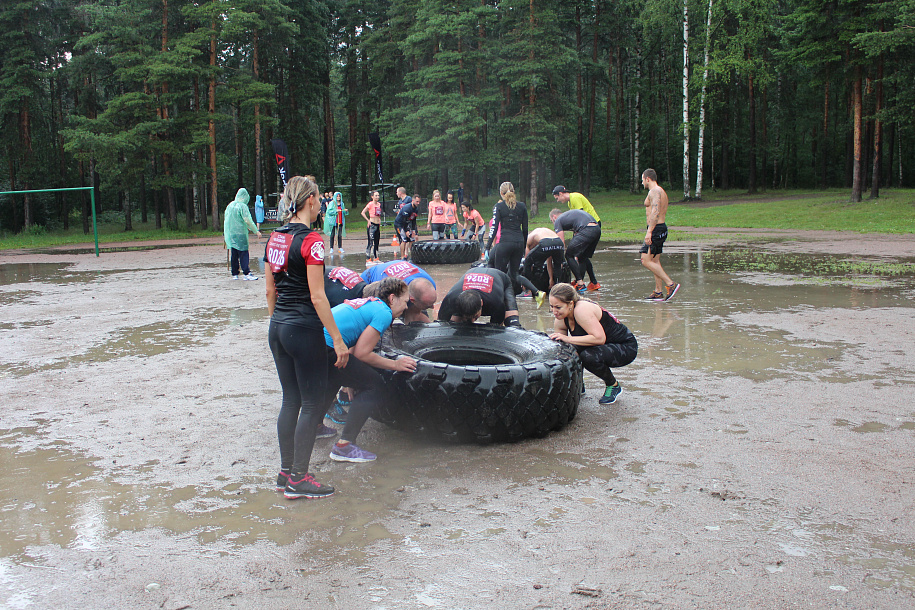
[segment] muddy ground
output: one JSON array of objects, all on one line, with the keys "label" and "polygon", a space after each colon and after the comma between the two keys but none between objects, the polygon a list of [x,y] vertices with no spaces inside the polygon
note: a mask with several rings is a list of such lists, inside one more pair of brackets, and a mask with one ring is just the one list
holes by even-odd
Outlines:
[{"label": "muddy ground", "polygon": [[[0,254],[0,608],[490,608],[899,608],[915,606],[915,470],[915,348],[915,237],[708,229],[667,247],[663,264],[683,287],[673,302],[655,304],[640,299],[653,288],[632,244],[605,244],[594,259],[602,289],[594,297],[630,327],[641,341],[638,360],[617,372],[625,392],[612,407],[596,404],[604,387],[591,375],[575,422],[543,439],[488,446],[443,446],[369,422],[357,443],[380,455],[374,464],[340,464],[326,459],[331,440],[317,442],[313,463],[318,476],[339,488],[329,500],[288,502],[272,489],[278,462],[275,422],[281,395],[269,351],[263,282],[229,281],[220,240],[144,251],[90,253],[68,250]],[[524,326],[545,330],[551,319],[528,300],[521,303]],[[343,265],[362,270],[361,239],[347,241]],[[429,268],[443,295],[462,268]]]}]

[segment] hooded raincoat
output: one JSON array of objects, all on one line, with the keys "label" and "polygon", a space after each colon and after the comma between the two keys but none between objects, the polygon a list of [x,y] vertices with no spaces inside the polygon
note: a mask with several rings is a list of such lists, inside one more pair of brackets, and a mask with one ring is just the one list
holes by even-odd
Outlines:
[{"label": "hooded raincoat", "polygon": [[326,235],[331,235],[337,217],[338,203],[339,200],[339,207],[342,211],[342,220],[343,230],[341,235],[345,237],[345,218],[348,213],[346,206],[342,199],[342,192],[335,192],[330,202],[328,202],[324,222],[323,230]]},{"label": "hooded raincoat", "polygon": [[239,188],[234,200],[227,206],[224,216],[224,237],[227,248],[246,252],[249,248],[248,235],[249,230],[257,234],[258,229],[253,220],[248,205],[250,197],[245,188]]}]

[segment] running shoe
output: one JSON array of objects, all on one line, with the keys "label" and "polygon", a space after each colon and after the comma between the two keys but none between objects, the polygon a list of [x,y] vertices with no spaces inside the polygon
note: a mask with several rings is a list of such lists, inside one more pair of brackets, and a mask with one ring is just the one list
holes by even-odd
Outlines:
[{"label": "running shoe", "polygon": [[338,248],[338,254],[342,255],[343,253],[344,255],[344,250],[342,248]]},{"label": "running shoe", "polygon": [[541,308],[546,298],[546,292],[540,291],[534,298],[536,305],[537,309]]},{"label": "running shoe", "polygon": [[291,474],[284,489],[284,495],[287,499],[310,498],[320,498],[329,496],[334,493],[334,488],[330,485],[318,483],[311,474]]},{"label": "running shoe", "polygon": [[238,280],[240,279],[239,275],[234,275],[230,278],[233,280]]},{"label": "running shoe", "polygon": [[254,281],[259,279],[258,276],[252,274],[248,274],[243,276],[243,279],[247,281]]},{"label": "running shoe", "polygon": [[334,428],[327,426],[322,423],[317,428],[316,439],[330,438],[336,436],[337,430]]},{"label": "running shoe", "polygon": [[665,287],[665,295],[663,299],[666,301],[671,299],[676,294],[680,287],[680,284],[672,284]]},{"label": "running shoe", "polygon": [[587,285],[587,290],[590,291],[596,291],[600,289],[601,285],[597,283],[592,282]]},{"label": "running shoe", "polygon": [[580,283],[576,284],[576,289],[579,293],[583,293],[586,291],[586,287],[584,283]]},{"label": "running shoe", "polygon": [[373,259],[369,258],[367,258],[366,261],[366,265],[371,265],[373,263]]},{"label": "running shoe", "polygon": [[326,416],[333,423],[340,425],[345,425],[348,412],[344,410],[339,401],[335,401],[331,408]]},{"label": "running shoe", "polygon": [[647,297],[646,296],[646,300],[657,301],[663,301],[665,298],[663,293],[658,291],[656,291],[652,293]]},{"label": "running shoe", "polygon": [[614,386],[607,386],[604,394],[599,400],[599,404],[612,404],[616,402],[618,398],[622,391],[621,386],[618,384]]},{"label": "running shoe", "polygon": [[342,447],[337,444],[333,446],[329,456],[333,461],[340,461],[361,463],[373,461],[378,457],[370,452],[364,450],[351,443]]},{"label": "running shoe", "polygon": [[337,394],[335,402],[344,407],[350,406],[351,402],[349,398],[349,394],[345,392],[341,389]]},{"label": "running shoe", "polygon": [[373,261],[375,263],[381,263],[380,258],[376,257],[375,257]]},{"label": "running shoe", "polygon": [[277,476],[276,485],[276,492],[283,492],[285,489],[291,474],[283,471],[280,471]]},{"label": "running shoe", "polygon": [[531,298],[532,294],[530,290],[524,290],[519,296],[518,294],[518,298]]}]

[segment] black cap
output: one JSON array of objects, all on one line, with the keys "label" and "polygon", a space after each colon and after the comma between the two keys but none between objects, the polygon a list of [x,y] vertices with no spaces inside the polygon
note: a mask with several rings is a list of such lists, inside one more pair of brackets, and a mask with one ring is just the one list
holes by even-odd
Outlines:
[{"label": "black cap", "polygon": [[555,186],[552,192],[553,195],[557,195],[557,194],[565,192],[569,192],[564,185],[558,185],[556,186]]}]

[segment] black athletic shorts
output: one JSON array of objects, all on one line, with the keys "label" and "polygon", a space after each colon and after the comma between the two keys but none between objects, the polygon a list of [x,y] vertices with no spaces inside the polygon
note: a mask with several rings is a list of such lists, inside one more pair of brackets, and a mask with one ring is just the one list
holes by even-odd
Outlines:
[{"label": "black athletic shorts", "polygon": [[649,253],[653,255],[661,254],[663,250],[663,245],[668,235],[668,229],[666,223],[659,223],[654,229],[651,236],[652,244],[643,244],[639,251],[641,253]]}]

